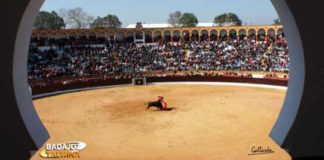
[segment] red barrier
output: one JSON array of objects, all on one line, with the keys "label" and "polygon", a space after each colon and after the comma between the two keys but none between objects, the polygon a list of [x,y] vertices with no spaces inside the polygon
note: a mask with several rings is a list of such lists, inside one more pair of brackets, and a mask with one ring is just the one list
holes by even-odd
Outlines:
[{"label": "red barrier", "polygon": [[[34,95],[52,92],[61,91],[84,88],[93,87],[105,86],[114,85],[118,85],[131,84],[131,78],[122,78],[118,79],[114,78],[106,79],[102,79],[97,77],[97,78],[82,79],[78,78],[66,78],[62,81],[58,80],[53,81],[31,82],[32,90],[32,94]],[[255,78],[239,76],[206,76],[195,75],[191,76],[177,76],[155,77],[147,77],[147,83],[160,82],[181,82],[185,81],[194,82],[227,82],[244,83],[265,84],[269,85],[286,86],[288,85],[288,79],[282,78],[273,78],[275,77],[267,78]]]}]

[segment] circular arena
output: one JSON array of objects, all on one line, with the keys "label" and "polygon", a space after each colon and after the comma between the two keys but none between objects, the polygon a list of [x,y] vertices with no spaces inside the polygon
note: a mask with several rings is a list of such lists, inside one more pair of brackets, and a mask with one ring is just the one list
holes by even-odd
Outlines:
[{"label": "circular arena", "polygon": [[[286,92],[285,88],[267,88],[251,85],[238,86],[218,83],[158,83],[153,85],[141,86],[120,86],[58,95],[34,100],[36,110],[51,136],[47,143],[54,143],[70,141],[83,141],[88,145],[80,154],[82,159],[158,159],[162,160],[169,159],[226,159],[230,160],[238,158],[245,159],[278,159],[283,160],[290,159],[289,155],[272,141],[268,135],[279,114]],[[157,111],[154,107],[145,112],[145,103],[149,100],[155,100],[157,95],[163,95],[168,103],[169,111]],[[251,155],[253,147],[269,148],[274,152],[270,154],[258,155]],[[32,159],[41,159],[38,151]]]},{"label": "circular arena", "polygon": [[[41,159],[47,144],[82,142],[87,145],[80,153],[79,157],[83,159],[155,159],[159,160],[172,159],[226,159],[230,160],[239,158],[246,159],[290,159],[289,155],[274,142],[269,136],[270,131],[279,115],[285,97],[289,74],[289,62],[287,41],[281,26],[254,26],[237,28],[236,30],[244,29],[246,34],[211,34],[213,29],[221,31],[223,27],[215,27],[209,28],[207,35],[192,35],[188,37],[181,37],[175,41],[165,36],[159,38],[153,37],[151,42],[142,35],[143,43],[138,44],[134,39],[133,35],[120,41],[107,37],[78,34],[75,38],[71,29],[66,34],[61,32],[53,34],[53,30],[34,30],[30,46],[28,61],[28,78],[34,98],[34,105],[39,116],[49,133],[50,137],[43,148],[34,155],[32,159]],[[167,110],[158,111],[153,107],[146,111],[146,103],[156,100],[158,96],[164,96],[168,106]],[[261,27],[266,27],[273,32],[250,32],[251,28],[258,31]],[[101,29],[83,30],[98,33]],[[127,31],[138,31],[138,27]],[[47,33],[45,38],[41,36],[43,32]],[[116,29],[122,32],[126,29]],[[46,149],[47,156],[50,150]]]}]

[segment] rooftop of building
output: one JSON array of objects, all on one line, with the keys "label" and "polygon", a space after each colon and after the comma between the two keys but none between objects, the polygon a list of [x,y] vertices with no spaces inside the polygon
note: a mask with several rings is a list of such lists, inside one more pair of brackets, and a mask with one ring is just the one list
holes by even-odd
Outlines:
[{"label": "rooftop of building", "polygon": [[[142,27],[145,28],[168,28],[172,27],[172,25],[164,23],[156,24],[152,24],[142,23]],[[212,23],[198,23],[196,27],[210,27],[217,26],[216,24]],[[125,28],[136,28],[137,24],[130,24]]]}]

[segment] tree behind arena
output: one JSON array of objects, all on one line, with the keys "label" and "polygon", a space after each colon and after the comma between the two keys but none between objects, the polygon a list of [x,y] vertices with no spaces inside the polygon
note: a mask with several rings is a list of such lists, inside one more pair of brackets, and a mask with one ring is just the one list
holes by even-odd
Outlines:
[{"label": "tree behind arena", "polygon": [[59,12],[60,15],[64,20],[67,26],[67,28],[74,28],[78,29],[83,28],[88,28],[93,21],[94,20],[93,16],[90,15],[81,8],[79,7],[75,8],[66,10],[64,9],[60,9]]},{"label": "tree behind arena", "polygon": [[65,24],[63,18],[59,17],[57,13],[54,11],[50,12],[52,13],[45,11],[40,11],[34,23],[34,28],[39,29],[60,29],[65,27]]},{"label": "tree behind arena", "polygon": [[177,12],[174,12],[170,14],[169,15],[168,23],[173,27],[179,27],[180,17],[181,19],[182,13],[179,11],[175,11]]},{"label": "tree behind arena", "polygon": [[214,18],[214,23],[219,26],[241,26],[242,24],[242,20],[240,20],[238,16],[234,13],[226,13],[219,15]]},{"label": "tree behind arena", "polygon": [[194,27],[198,24],[198,20],[196,16],[192,13],[185,13],[180,17],[179,22],[180,26],[183,27]]},{"label": "tree behind arena", "polygon": [[274,20],[274,25],[281,25],[281,20],[278,18]]},{"label": "tree behind arena", "polygon": [[95,21],[91,24],[91,28],[120,28],[122,24],[118,17],[115,15],[109,15],[111,14],[108,15],[104,17],[99,17],[99,15]]}]

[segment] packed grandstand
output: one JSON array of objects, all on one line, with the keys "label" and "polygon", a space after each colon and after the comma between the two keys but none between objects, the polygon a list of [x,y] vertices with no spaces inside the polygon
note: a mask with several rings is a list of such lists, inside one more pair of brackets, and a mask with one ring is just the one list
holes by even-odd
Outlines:
[{"label": "packed grandstand", "polygon": [[[131,43],[109,43],[106,41],[97,39],[91,43],[89,39],[80,40],[76,39],[43,39],[39,40],[33,39],[31,44],[28,62],[28,72],[30,80],[38,80],[47,78],[62,77],[79,76],[100,74],[115,75],[127,75],[140,74],[155,70],[157,74],[166,71],[189,71],[193,70],[210,71],[219,70],[234,71],[258,71],[289,72],[289,62],[287,41],[283,35],[265,38],[261,36],[257,42],[254,37],[245,37],[239,41],[235,37],[224,41],[205,41],[167,42],[163,41],[154,43],[139,44]],[[39,47],[48,46],[48,49],[40,49]]]},{"label": "packed grandstand", "polygon": [[60,81],[60,83],[67,83],[74,80],[88,81],[91,79],[111,79],[130,78],[138,76],[153,77],[159,77],[169,75],[177,75],[184,76],[197,73],[203,75],[216,76],[220,74],[232,74],[237,75],[244,72],[257,72],[286,73],[285,77],[286,79],[289,71],[289,61],[287,40],[285,38],[284,33],[273,35],[238,35],[220,36],[216,38],[204,37],[195,37],[175,39],[170,40],[170,37],[159,37],[154,40],[146,39],[146,43],[136,43],[133,37],[127,37],[120,41],[97,37],[68,37],[52,38],[48,37],[42,38],[31,38],[28,60],[28,77],[32,87],[36,85],[45,85],[37,82],[52,81]]}]

